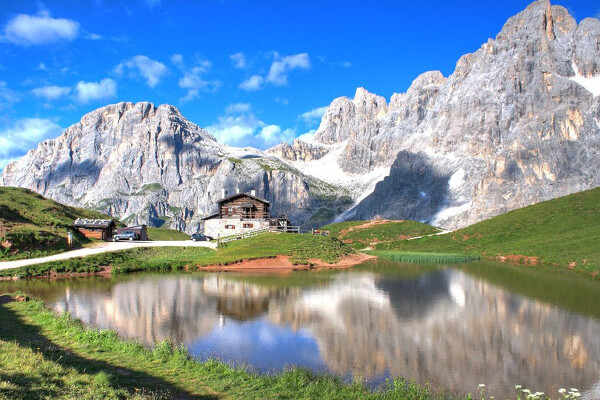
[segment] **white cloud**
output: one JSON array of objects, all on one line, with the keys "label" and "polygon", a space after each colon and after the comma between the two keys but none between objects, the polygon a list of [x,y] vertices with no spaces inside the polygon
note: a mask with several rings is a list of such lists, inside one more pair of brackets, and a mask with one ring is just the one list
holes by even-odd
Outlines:
[{"label": "white cloud", "polygon": [[57,136],[64,130],[60,126],[48,119],[34,118],[26,118],[18,121],[10,128],[0,132],[0,161],[4,160],[5,162],[18,156],[21,156],[41,141],[48,138],[52,138]]},{"label": "white cloud", "polygon": [[123,61],[115,67],[115,71],[118,75],[122,75],[126,69],[130,71],[130,75],[134,77],[136,72],[145,79],[148,86],[152,88],[157,85],[160,81],[168,72],[168,68],[160,62],[151,59],[144,55],[138,55]]},{"label": "white cloud", "polygon": [[321,119],[328,107],[324,106],[325,107],[319,107],[309,111],[303,113],[298,117],[302,120],[307,124],[311,124]]},{"label": "white cloud", "polygon": [[199,96],[200,92],[214,92],[220,87],[221,82],[217,80],[213,80],[205,79],[203,76],[207,74],[212,66],[211,62],[207,60],[201,60],[197,62],[195,66],[191,68],[187,66],[182,55],[180,54],[171,55],[171,62],[178,67],[182,71],[183,75],[179,80],[178,85],[181,88],[187,90],[186,95],[179,100],[183,102],[191,101]]},{"label": "white cloud", "polygon": [[230,60],[232,61],[234,68],[239,69],[245,69],[247,66],[247,62],[245,57],[243,53],[239,52],[234,54],[230,55]]},{"label": "white cloud", "polygon": [[344,61],[343,63],[342,61],[342,67],[347,68],[351,67],[352,65],[352,63],[348,61]]},{"label": "white cloud", "polygon": [[94,41],[101,40],[103,37],[101,35],[93,33],[89,33],[86,35],[86,39]]},{"label": "white cloud", "polygon": [[227,107],[225,115],[219,117],[217,123],[205,128],[211,133],[221,142],[234,146],[250,146],[263,149],[270,147],[283,141],[288,141],[294,138],[296,132],[291,129],[282,129],[279,125],[268,124],[260,120],[256,115],[251,112],[251,105],[244,103],[234,103]]},{"label": "white cloud", "polygon": [[268,73],[265,77],[258,75],[254,75],[242,82],[239,86],[240,89],[250,92],[263,89],[266,82],[276,86],[284,86],[289,84],[288,77],[290,71],[300,69],[307,70],[311,68],[310,58],[307,53],[303,53],[282,57],[277,52],[273,53],[275,61],[272,62]]},{"label": "white cloud", "polygon": [[71,41],[78,37],[79,33],[79,23],[70,19],[60,18],[51,18],[47,12],[41,12],[36,15],[19,14],[7,23],[3,30],[2,39],[18,45],[25,46],[49,44],[64,40]]},{"label": "white cloud", "polygon": [[276,86],[283,86],[288,84],[288,72],[295,69],[310,69],[311,66],[309,57],[307,53],[301,53],[295,55],[287,56],[273,62],[267,75],[266,80]]},{"label": "white cloud", "polygon": [[278,144],[282,142],[288,142],[295,137],[295,131],[292,129],[287,129],[283,130],[277,125],[265,125],[260,131],[257,136],[269,147]]},{"label": "white cloud", "polygon": [[5,81],[0,81],[0,110],[4,108],[8,104],[15,103],[19,101],[19,95],[15,90],[9,89]]},{"label": "white cloud", "polygon": [[228,105],[226,109],[226,114],[231,114],[249,112],[251,109],[251,104],[247,103],[233,103],[229,105]]},{"label": "white cloud", "polygon": [[305,133],[300,135],[297,137],[298,139],[303,141],[309,143],[313,141],[316,133],[316,128]]},{"label": "white cloud", "polygon": [[65,87],[57,86],[49,85],[51,86],[46,86],[33,89],[32,93],[37,97],[45,98],[47,100],[55,100],[67,95],[71,93],[71,87]]},{"label": "white cloud", "polygon": [[262,87],[264,80],[261,76],[257,75],[254,75],[243,82],[238,86],[242,89],[249,92],[254,91],[256,91],[262,89]]},{"label": "white cloud", "polygon": [[81,103],[86,103],[90,101],[102,100],[114,97],[117,93],[117,86],[115,80],[106,77],[99,82],[89,82],[79,81],[76,86],[77,98]]},{"label": "white cloud", "polygon": [[175,54],[171,56],[171,62],[179,68],[183,68],[184,67],[184,63],[183,56],[180,54]]}]

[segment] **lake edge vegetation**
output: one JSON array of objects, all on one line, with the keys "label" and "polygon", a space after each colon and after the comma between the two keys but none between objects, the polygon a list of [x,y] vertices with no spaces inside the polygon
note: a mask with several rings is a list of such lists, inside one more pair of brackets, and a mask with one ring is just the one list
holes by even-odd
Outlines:
[{"label": "lake edge vegetation", "polygon": [[306,234],[267,233],[223,244],[216,250],[200,247],[166,247],[142,248],[103,253],[85,257],[56,261],[4,270],[0,270],[0,278],[25,278],[54,276],[58,274],[89,274],[98,273],[108,268],[115,274],[143,271],[164,271],[193,270],[197,267],[216,265],[226,266],[257,259],[274,258],[280,255],[288,256],[292,263],[310,266],[313,260],[319,260],[328,264],[336,263],[345,256],[353,254],[354,250],[336,238]]}]

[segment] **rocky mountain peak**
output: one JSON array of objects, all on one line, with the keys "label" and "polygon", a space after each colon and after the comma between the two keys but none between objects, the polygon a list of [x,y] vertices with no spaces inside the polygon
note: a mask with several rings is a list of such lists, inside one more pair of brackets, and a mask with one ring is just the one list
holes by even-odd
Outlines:
[{"label": "rocky mountain peak", "polygon": [[318,143],[308,143],[295,138],[291,145],[285,142],[271,148],[268,152],[275,155],[279,158],[288,161],[308,161],[317,160],[323,157],[328,151],[326,148],[318,145]]}]

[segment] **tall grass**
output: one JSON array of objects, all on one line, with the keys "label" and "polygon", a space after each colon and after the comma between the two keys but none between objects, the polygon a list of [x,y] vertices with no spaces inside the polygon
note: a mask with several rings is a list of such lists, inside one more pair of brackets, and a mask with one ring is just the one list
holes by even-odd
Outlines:
[{"label": "tall grass", "polygon": [[367,253],[393,261],[411,263],[430,263],[434,264],[439,263],[462,263],[479,260],[481,256],[475,255],[454,254],[448,253],[423,253],[413,252],[391,251],[377,250],[375,251],[370,251]]}]

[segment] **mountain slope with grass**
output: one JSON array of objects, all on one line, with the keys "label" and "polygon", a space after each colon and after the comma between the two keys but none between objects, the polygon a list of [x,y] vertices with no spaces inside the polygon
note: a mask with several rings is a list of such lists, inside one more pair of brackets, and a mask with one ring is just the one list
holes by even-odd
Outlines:
[{"label": "mountain slope with grass", "polygon": [[352,247],[356,249],[365,249],[380,244],[393,241],[434,234],[442,231],[432,226],[422,223],[408,220],[404,221],[375,220],[373,221],[349,221],[330,224],[322,227],[321,229],[329,231],[331,235],[336,237]]},{"label": "mountain slope with grass", "polygon": [[[67,250],[67,230],[77,218],[100,219],[111,218],[98,212],[67,206],[45,198],[38,194],[26,189],[7,187],[0,187],[0,260],[26,258],[52,254]],[[80,246],[91,241],[80,234],[74,234],[75,246]]]},{"label": "mountain slope with grass", "polygon": [[377,250],[393,250],[405,252],[456,253],[478,255],[508,261],[515,261],[535,265],[548,265],[564,267],[595,276],[600,275],[600,187],[556,199],[543,202],[503,214],[445,235],[426,237],[409,241],[397,240],[379,244]]}]

